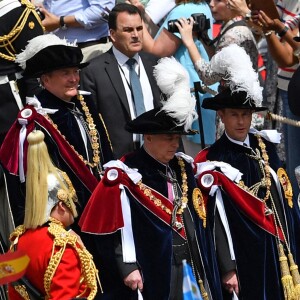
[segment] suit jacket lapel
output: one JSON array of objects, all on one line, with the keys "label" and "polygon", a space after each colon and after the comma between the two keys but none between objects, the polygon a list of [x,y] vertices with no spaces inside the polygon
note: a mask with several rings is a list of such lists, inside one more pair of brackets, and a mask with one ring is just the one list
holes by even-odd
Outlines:
[{"label": "suit jacket lapel", "polygon": [[147,59],[150,57],[145,54],[145,53],[142,52],[138,54],[140,55],[143,62],[144,66],[146,72],[151,86],[153,97],[154,107],[160,106],[160,97],[161,93],[160,92],[153,74],[153,69],[154,65],[153,64],[153,60]]},{"label": "suit jacket lapel", "polygon": [[122,78],[120,74],[119,67],[114,55],[113,54],[112,49],[111,49],[106,53],[110,54],[107,57],[105,70],[107,73],[110,79],[112,85],[122,104],[129,115],[130,115],[130,110],[127,97]]}]

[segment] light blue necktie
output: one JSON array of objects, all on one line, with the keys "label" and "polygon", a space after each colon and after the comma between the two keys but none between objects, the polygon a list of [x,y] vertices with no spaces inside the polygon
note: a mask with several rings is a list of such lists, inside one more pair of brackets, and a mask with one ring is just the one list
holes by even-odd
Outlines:
[{"label": "light blue necktie", "polygon": [[143,94],[140,81],[138,76],[136,72],[135,73],[134,65],[136,64],[136,60],[134,58],[130,58],[126,63],[129,67],[129,71],[131,88],[132,95],[134,100],[136,115],[138,116],[143,113],[145,112],[145,110]]}]

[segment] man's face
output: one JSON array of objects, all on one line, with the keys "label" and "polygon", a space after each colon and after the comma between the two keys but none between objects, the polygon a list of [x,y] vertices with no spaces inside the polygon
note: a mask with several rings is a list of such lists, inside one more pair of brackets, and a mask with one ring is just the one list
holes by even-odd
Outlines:
[{"label": "man's face", "polygon": [[141,18],[139,14],[133,14],[131,15],[126,12],[122,12],[118,14],[116,22],[116,29],[111,29],[110,31],[111,39],[113,44],[118,50],[124,54],[129,57],[133,57],[136,53],[140,52],[142,48],[143,34],[143,26]]},{"label": "man's face", "polygon": [[162,163],[167,164],[174,156],[179,146],[179,142],[181,136],[177,134],[159,134],[155,135],[144,135],[144,142],[145,148],[151,156],[155,157],[154,158]]},{"label": "man's face", "polygon": [[218,113],[225,127],[225,130],[229,137],[235,140],[239,141],[244,142],[246,138],[251,125],[252,115],[252,110],[248,109],[233,109],[227,108],[222,110],[218,111]]},{"label": "man's face", "polygon": [[73,97],[77,95],[77,91],[79,82],[79,71],[77,67],[67,68],[56,70],[46,74],[43,74],[41,78],[44,88],[46,89],[57,97],[65,101],[70,101]]}]

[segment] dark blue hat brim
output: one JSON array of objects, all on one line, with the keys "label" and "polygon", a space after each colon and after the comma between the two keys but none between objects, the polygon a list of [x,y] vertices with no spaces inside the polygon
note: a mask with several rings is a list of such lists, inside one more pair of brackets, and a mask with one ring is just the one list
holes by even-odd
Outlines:
[{"label": "dark blue hat brim", "polygon": [[218,110],[229,108],[234,109],[250,109],[256,112],[267,110],[267,107],[258,107],[256,106],[248,100],[246,100],[247,96],[246,92],[243,91],[231,93],[231,92],[228,87],[227,89],[226,89],[222,91],[214,97],[204,99],[202,104],[202,108],[213,110],[217,111]]},{"label": "dark blue hat brim", "polygon": [[197,133],[197,131],[190,130],[185,132],[183,124],[182,126],[176,125],[176,121],[159,108],[156,108],[142,114],[135,119],[129,122],[125,125],[125,129],[130,133],[143,134],[149,134],[153,135],[158,134],[170,134],[189,135],[193,135]]},{"label": "dark blue hat brim", "polygon": [[38,52],[32,57],[26,61],[26,66],[23,76],[26,77],[37,78],[46,73],[57,70],[67,68],[77,67],[81,69],[85,67],[90,63],[87,62],[81,63],[83,56],[82,52],[80,48],[74,46],[60,45],[52,45],[43,49]]},{"label": "dark blue hat brim", "polygon": [[82,63],[78,64],[79,63],[71,64],[66,64],[59,66],[55,66],[43,69],[43,70],[33,73],[26,72],[26,69],[22,74],[22,76],[27,77],[34,78],[38,78],[42,75],[53,71],[62,69],[66,68],[70,68],[77,67],[80,69],[81,69],[89,65],[89,62],[84,62],[86,63]]}]

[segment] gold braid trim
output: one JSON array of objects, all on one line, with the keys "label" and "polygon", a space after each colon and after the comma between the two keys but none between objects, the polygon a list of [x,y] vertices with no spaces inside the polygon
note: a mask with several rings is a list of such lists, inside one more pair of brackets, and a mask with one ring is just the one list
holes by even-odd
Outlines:
[{"label": "gold braid trim", "polygon": [[25,300],[30,300],[30,297],[27,291],[25,286],[23,285],[15,285],[13,286],[16,292]]},{"label": "gold braid trim", "polygon": [[27,22],[30,13],[33,13],[36,18],[36,19],[40,25],[43,29],[45,32],[45,29],[41,22],[40,18],[35,10],[35,7],[30,1],[26,0],[20,0],[21,4],[26,6],[25,10],[23,12],[19,18],[16,22],[15,25],[9,33],[0,37],[0,49],[5,48],[8,54],[3,54],[5,53],[0,52],[0,58],[10,61],[15,61],[15,56],[16,52],[12,44],[19,36],[23,30]]},{"label": "gold braid trim", "polygon": [[[11,242],[10,251],[14,251],[15,250],[14,247],[18,242],[19,238],[26,230],[25,226],[24,225],[20,225],[11,233],[9,239]],[[24,299],[26,300],[30,300],[30,298],[26,289],[26,286],[20,284],[18,285],[13,285],[14,290]]]},{"label": "gold braid trim", "polygon": [[19,237],[23,234],[25,233],[26,229],[24,225],[21,225],[16,228],[15,229],[10,235],[9,239],[11,242],[10,250],[13,251],[14,251],[14,244],[15,246],[18,242]]},{"label": "gold braid trim", "polygon": [[[67,246],[71,246],[77,253],[80,260],[81,268],[81,277],[80,282],[86,285],[86,288],[81,295],[77,295],[78,298],[88,292],[89,294],[86,299],[91,300],[95,298],[97,291],[97,282],[99,285],[102,292],[102,289],[98,275],[98,271],[95,266],[92,255],[83,247],[77,242],[78,239],[76,235],[70,233],[65,230],[62,223],[50,216],[49,222],[50,221],[48,232],[54,237],[51,258],[44,275],[44,286],[46,294],[45,300],[50,298],[50,292],[51,282]],[[10,236],[11,246],[11,251],[18,242],[20,236],[25,233],[26,229],[24,225],[19,225]],[[26,287],[18,286],[16,290],[23,298],[27,300],[26,295]],[[56,249],[60,249],[56,253],[55,252]]]},{"label": "gold braid trim", "polygon": [[[54,238],[52,250],[52,254],[47,268],[44,277],[44,286],[46,293],[46,299],[49,299],[50,295],[50,288],[51,282],[58,266],[62,258],[64,252],[67,246],[71,246],[77,253],[79,257],[81,265],[81,269],[82,277],[80,281],[86,285],[86,289],[83,291],[82,295],[78,295],[78,298],[84,294],[89,290],[89,294],[87,297],[88,300],[93,300],[97,292],[97,281],[100,283],[97,270],[95,266],[93,261],[92,256],[85,248],[81,248],[77,243],[77,236],[73,235],[66,231],[61,223],[55,219],[49,218],[50,222],[49,226],[48,231]],[[55,254],[54,251],[59,248],[59,249]]]}]

